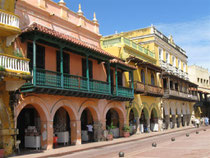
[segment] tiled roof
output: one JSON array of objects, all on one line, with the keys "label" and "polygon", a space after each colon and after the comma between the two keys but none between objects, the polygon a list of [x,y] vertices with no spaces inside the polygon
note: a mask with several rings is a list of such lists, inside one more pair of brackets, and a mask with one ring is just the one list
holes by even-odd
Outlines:
[{"label": "tiled roof", "polygon": [[101,48],[88,43],[75,38],[65,34],[59,32],[46,27],[36,23],[32,23],[32,24],[26,27],[22,30],[22,33],[34,31],[38,31],[55,37],[69,42],[73,43],[82,47],[85,47],[86,48],[94,51],[107,56],[111,58],[115,58],[116,57],[107,52],[102,49]]}]

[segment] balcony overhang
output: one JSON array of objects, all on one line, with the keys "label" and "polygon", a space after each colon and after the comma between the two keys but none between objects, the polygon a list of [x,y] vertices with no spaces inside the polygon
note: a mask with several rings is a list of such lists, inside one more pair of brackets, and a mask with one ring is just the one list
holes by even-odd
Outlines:
[{"label": "balcony overhang", "polygon": [[190,80],[186,80],[175,75],[167,72],[163,72],[162,75],[163,78],[169,77],[175,79],[177,79],[189,84],[193,87],[196,87],[197,89],[198,85],[194,83],[189,81]]},{"label": "balcony overhang", "polygon": [[140,67],[146,67],[157,72],[160,72],[161,74],[162,70],[161,67],[155,65],[148,62],[147,62],[135,57],[136,56],[130,56],[125,60],[130,61],[132,61],[133,62]]},{"label": "balcony overhang", "polygon": [[65,96],[82,97],[88,98],[105,99],[110,100],[125,101],[129,101],[134,99],[132,98],[131,98],[120,96],[115,96],[110,94],[102,93],[101,94],[99,93],[90,92],[79,90],[70,89],[72,90],[67,89],[57,88],[49,87],[47,88],[43,86],[35,86],[31,84],[31,85],[24,86],[20,89],[21,93],[36,93],[41,94],[58,95]]}]

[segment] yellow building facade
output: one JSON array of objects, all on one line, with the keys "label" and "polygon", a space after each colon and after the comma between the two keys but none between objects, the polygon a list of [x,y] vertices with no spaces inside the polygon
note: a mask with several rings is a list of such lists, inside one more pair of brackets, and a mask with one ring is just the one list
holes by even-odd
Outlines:
[{"label": "yellow building facade", "polygon": [[13,41],[14,42],[17,36],[21,31],[19,27],[19,17],[14,14],[15,0],[0,0],[0,149],[4,149],[4,155],[8,155],[12,153],[15,145],[15,135],[19,132],[15,130],[14,126],[13,105],[16,101],[16,96],[19,94],[15,91],[25,82],[25,79],[30,78],[29,65],[29,60],[24,57],[18,45],[14,45]]},{"label": "yellow building facade", "polygon": [[[130,116],[130,111],[136,111],[135,117],[137,128],[139,123],[137,119],[141,122],[140,123],[140,131],[143,132],[142,128],[142,118],[142,111],[147,123],[143,123],[143,127],[148,126],[153,131],[153,126],[158,127],[159,130],[184,126],[190,124],[190,120],[193,112],[193,104],[198,100],[196,92],[191,90],[193,88],[197,89],[197,85],[189,81],[187,66],[187,56],[185,51],[174,43],[172,36],[167,37],[159,31],[153,26],[145,28],[108,36],[102,38],[101,43],[102,48],[133,65],[138,67],[134,74],[135,99],[132,101],[132,107],[130,102],[127,115],[128,121]],[[146,73],[145,78],[142,69]],[[139,91],[140,87],[142,88],[140,93]],[[154,114],[152,113],[154,108]]]},{"label": "yellow building facade", "polygon": [[[126,106],[127,112],[127,123],[129,123],[131,129],[130,133],[137,133],[142,132],[156,131],[160,130],[161,124],[160,118],[161,114],[160,108],[161,98],[163,95],[162,83],[160,79],[161,68],[157,66],[157,59],[155,53],[145,48],[129,39],[124,37],[124,34],[118,34],[110,36],[104,37],[101,40],[101,45],[103,49],[124,60],[131,65],[136,66],[137,70],[134,71],[134,85],[135,97],[132,102],[128,102]],[[124,73],[125,77],[124,82],[128,84],[130,82],[128,79],[128,74]]]}]

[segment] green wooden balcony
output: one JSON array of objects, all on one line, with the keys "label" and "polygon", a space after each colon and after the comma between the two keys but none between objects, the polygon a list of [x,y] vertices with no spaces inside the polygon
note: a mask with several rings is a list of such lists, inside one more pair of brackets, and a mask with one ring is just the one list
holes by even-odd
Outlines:
[{"label": "green wooden balcony", "polygon": [[116,87],[115,85],[113,95],[119,97],[126,97],[132,99],[134,98],[134,92],[132,88],[122,87],[123,86],[118,86],[118,88],[116,91]]},{"label": "green wooden balcony", "polygon": [[111,87],[108,82],[101,81],[90,79],[88,85],[88,78],[84,77],[67,74],[63,74],[59,72],[56,72],[37,68],[36,71],[36,81],[32,80],[32,81],[27,83],[23,86],[21,88],[21,92],[25,93],[29,92],[33,92],[42,93],[72,96],[87,97],[99,98],[104,99],[128,100],[130,100],[134,98],[134,94],[132,88],[129,88],[118,86],[117,93],[116,95],[116,86],[114,89],[114,93],[111,93]]}]

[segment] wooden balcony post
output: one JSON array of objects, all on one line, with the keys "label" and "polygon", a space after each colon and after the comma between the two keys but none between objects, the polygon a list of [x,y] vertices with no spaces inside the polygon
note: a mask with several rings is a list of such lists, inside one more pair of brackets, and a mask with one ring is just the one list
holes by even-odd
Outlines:
[{"label": "wooden balcony post", "polygon": [[36,85],[36,39],[34,39],[33,42],[33,83],[35,87]]},{"label": "wooden balcony post", "polygon": [[86,70],[87,84],[87,90],[90,91],[89,80],[89,60],[88,62],[89,57],[90,56],[86,55]]},{"label": "wooden balcony post", "polygon": [[148,70],[146,65],[146,69],[145,80],[145,85],[149,84],[148,83]]},{"label": "wooden balcony post", "polygon": [[64,80],[63,67],[63,47],[60,47],[60,66],[61,80],[61,88],[64,88]]},{"label": "wooden balcony post", "polygon": [[117,69],[117,65],[115,65],[115,78],[116,92],[116,96],[118,96],[118,78]]},{"label": "wooden balcony post", "polygon": [[111,84],[110,71],[110,62],[108,62],[107,65],[107,75],[109,86],[109,92],[111,95]]},{"label": "wooden balcony post", "polygon": [[132,93],[134,93],[134,86],[133,75],[133,71],[129,71],[129,78],[131,82]]},{"label": "wooden balcony post", "polygon": [[170,90],[170,77],[167,78],[168,83],[168,87],[167,85],[169,92]]}]

